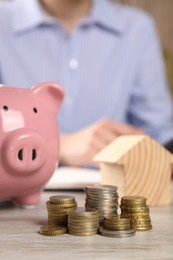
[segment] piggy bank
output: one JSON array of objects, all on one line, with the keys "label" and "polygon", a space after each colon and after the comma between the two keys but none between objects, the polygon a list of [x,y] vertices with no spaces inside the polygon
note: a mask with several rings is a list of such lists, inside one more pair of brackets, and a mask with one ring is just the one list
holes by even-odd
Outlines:
[{"label": "piggy bank", "polygon": [[10,87],[1,85],[0,90],[0,201],[7,199],[11,199],[19,205],[24,206],[35,205],[39,203],[40,198],[43,188],[50,178],[51,177],[58,162],[59,150],[59,135],[57,123],[57,113],[64,96],[63,88],[53,83],[44,83],[27,89],[25,89]]}]

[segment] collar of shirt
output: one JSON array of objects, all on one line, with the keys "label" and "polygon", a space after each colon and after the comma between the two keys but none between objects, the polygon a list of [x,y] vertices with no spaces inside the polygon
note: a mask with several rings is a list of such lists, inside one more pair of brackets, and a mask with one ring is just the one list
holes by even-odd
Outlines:
[{"label": "collar of shirt", "polygon": [[[19,0],[13,0],[14,7],[12,15],[12,24],[13,32],[18,33],[22,33],[34,28],[40,25],[44,24],[48,24],[52,25],[54,24],[58,24],[58,21],[54,18],[48,15],[44,10],[38,0],[31,0],[27,1]],[[92,25],[96,25],[103,29],[110,31],[114,33],[123,33],[125,23],[122,11],[118,4],[111,3],[111,0],[93,0],[92,8],[89,14],[86,18],[81,21],[80,25],[84,25],[87,26]],[[110,10],[107,12],[105,12],[105,9]]]}]

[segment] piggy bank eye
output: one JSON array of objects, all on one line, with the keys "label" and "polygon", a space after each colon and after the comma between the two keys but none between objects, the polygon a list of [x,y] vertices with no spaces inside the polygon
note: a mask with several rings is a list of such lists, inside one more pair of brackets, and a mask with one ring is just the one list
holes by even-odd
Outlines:
[{"label": "piggy bank eye", "polygon": [[8,111],[9,107],[8,109],[8,106],[4,105],[3,108],[4,111]]},{"label": "piggy bank eye", "polygon": [[38,112],[36,107],[33,108],[34,113],[37,113]]}]

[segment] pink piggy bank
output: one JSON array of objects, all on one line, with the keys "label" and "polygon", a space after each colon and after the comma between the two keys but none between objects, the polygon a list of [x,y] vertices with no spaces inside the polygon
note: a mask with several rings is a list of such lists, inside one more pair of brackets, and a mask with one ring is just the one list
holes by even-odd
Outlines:
[{"label": "pink piggy bank", "polygon": [[58,162],[59,150],[59,134],[57,124],[57,113],[64,96],[62,88],[55,84],[51,83],[45,83],[26,89],[3,86],[0,87],[0,170],[0,201],[7,199],[11,199],[19,205],[24,206],[35,205],[39,203],[40,198],[43,188],[50,178]]}]

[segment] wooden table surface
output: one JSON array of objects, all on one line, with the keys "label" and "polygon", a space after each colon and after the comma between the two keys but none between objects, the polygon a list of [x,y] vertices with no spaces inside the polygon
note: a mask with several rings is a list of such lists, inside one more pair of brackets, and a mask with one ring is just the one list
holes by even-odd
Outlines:
[{"label": "wooden table surface", "polygon": [[9,259],[24,260],[30,259],[34,260],[63,259],[77,260],[90,259],[98,260],[107,259],[132,259],[136,260],[145,259],[173,259],[173,204],[165,207],[155,207],[150,209],[150,214],[152,221],[153,228],[151,231],[143,232],[138,232],[134,237],[126,238],[110,238],[99,235],[88,237],[80,237],[72,236],[67,234],[59,237],[49,237],[43,236],[38,233],[39,229],[42,224],[47,223],[47,212],[45,204],[49,197],[56,194],[66,194],[75,196],[79,206],[84,206],[85,196],[83,192],[44,192],[42,196],[41,203],[37,208],[27,210],[16,208],[10,203],[4,203],[0,208],[0,259],[5,260]]}]

